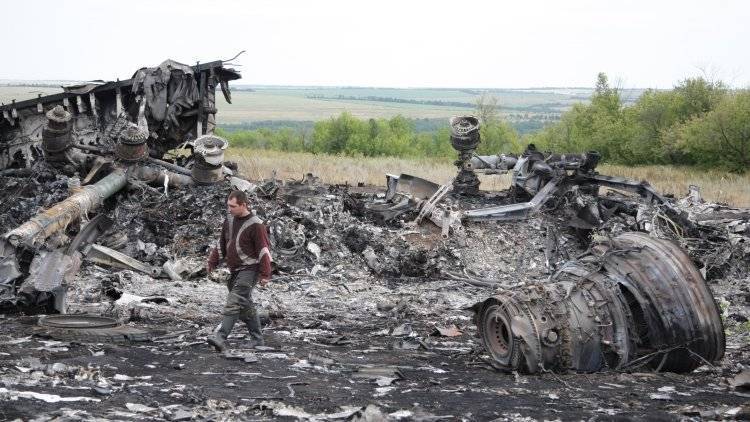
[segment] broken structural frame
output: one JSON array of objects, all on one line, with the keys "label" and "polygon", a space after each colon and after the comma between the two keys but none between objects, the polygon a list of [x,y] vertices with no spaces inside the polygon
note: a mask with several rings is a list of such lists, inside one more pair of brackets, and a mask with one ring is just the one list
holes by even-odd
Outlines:
[{"label": "broken structural frame", "polygon": [[[420,209],[420,219],[426,215],[447,234],[447,227],[458,228],[461,222],[502,221],[523,220],[539,212],[546,203],[556,197],[572,191],[587,192],[597,196],[599,187],[608,187],[638,194],[647,202],[660,206],[666,215],[685,229],[691,230],[695,225],[681,212],[645,181],[639,182],[625,178],[600,175],[594,171],[599,155],[594,152],[553,156],[551,160],[544,162],[545,155],[534,152],[541,157],[530,161],[527,156],[518,157],[502,156],[496,160],[482,158],[483,162],[492,163],[493,171],[508,172],[503,167],[509,164],[513,172],[512,186],[515,191],[531,197],[528,201],[496,206],[459,211],[435,206],[440,198],[432,198],[440,193],[441,185],[409,174],[393,175],[387,173],[385,203],[373,203],[366,206],[373,214],[387,221],[414,209]],[[601,223],[598,210],[580,209],[579,213],[584,221],[585,226],[594,227]],[[465,194],[466,190],[456,191],[455,180],[452,191],[459,195]],[[407,196],[397,196],[402,192]]]},{"label": "broken structural frame", "polygon": [[688,225],[686,219],[646,182],[637,182],[629,179],[599,175],[595,170],[600,160],[600,153],[593,151],[582,154],[545,154],[537,150],[534,144],[530,144],[521,156],[502,154],[483,156],[478,155],[474,152],[481,142],[480,129],[481,122],[475,116],[455,116],[450,119],[451,133],[451,144],[459,153],[459,158],[455,163],[459,170],[452,183],[454,193],[466,195],[478,195],[480,182],[475,173],[479,171],[489,174],[501,174],[512,171],[512,187],[518,192],[531,197],[528,201],[505,205],[464,211],[460,217],[466,221],[499,220],[515,220],[524,219],[537,212],[552,198],[557,195],[568,191],[575,186],[590,190],[603,186],[637,193],[651,202],[655,202],[663,206],[669,215]]},{"label": "broken structural frame", "polygon": [[524,219],[538,212],[550,199],[569,191],[575,187],[595,194],[601,186],[636,193],[649,202],[662,206],[667,214],[684,225],[691,226],[684,216],[647,182],[618,177],[600,175],[595,170],[601,157],[595,150],[582,154],[545,154],[538,152],[532,143],[520,157],[502,154],[494,156],[476,156],[472,162],[475,170],[487,169],[493,173],[512,172],[512,184],[513,188],[531,197],[529,201],[465,211],[462,216],[465,221],[504,221]]},{"label": "broken structural frame", "polygon": [[[106,131],[118,130],[112,139],[102,139],[99,132],[95,140],[115,141],[114,148],[81,145],[81,141],[88,135],[76,131],[77,123],[92,124],[88,116],[82,114],[87,110],[84,103],[79,100],[77,117],[59,104],[41,115],[47,118],[41,129],[42,158],[53,167],[64,171],[89,172],[83,182],[93,180],[106,170],[107,174],[94,184],[81,187],[77,176],[69,178],[70,196],[0,237],[0,308],[46,305],[53,298],[55,311],[65,312],[65,281],[70,281],[80,267],[80,249],[90,244],[101,231],[82,229],[86,236],[74,239],[76,250],[63,252],[63,248],[52,250],[46,241],[50,237],[67,229],[71,223],[85,219],[89,212],[129,184],[146,183],[177,187],[192,183],[211,184],[223,179],[226,169],[223,165],[224,151],[228,145],[226,140],[207,133],[194,140],[193,135],[213,131],[213,126],[202,125],[207,121],[213,125],[215,109],[202,109],[204,100],[213,104],[213,89],[218,81],[229,101],[227,80],[240,78],[238,73],[221,67],[222,62],[215,62],[194,68],[200,75],[201,85],[194,84],[191,67],[167,60],[157,68],[139,70],[130,82],[138,96],[132,99],[131,108],[137,109],[137,116],[121,112],[120,82],[108,88],[117,88],[116,103],[117,114],[112,114],[113,120],[102,117],[100,122],[95,107],[91,108],[96,132],[106,124]],[[190,170],[150,157],[149,150],[159,155],[168,149],[187,142],[193,142],[195,166]],[[84,252],[96,255],[93,259],[118,264],[154,275],[162,269],[143,268],[127,256],[120,256],[110,250],[88,246]],[[44,109],[41,104],[71,98],[64,93],[39,100],[37,110]],[[193,102],[180,97],[195,95],[196,86],[200,87],[196,110]],[[158,94],[154,90],[166,76],[166,83]],[[165,166],[178,173],[156,169],[153,164]],[[189,128],[182,132],[174,130],[172,123]],[[153,84],[150,98],[141,90]],[[177,104],[164,103],[167,92]],[[78,148],[91,153],[71,153],[72,148]],[[103,88],[86,86],[92,92],[100,92]],[[15,112],[14,117],[28,124],[22,113],[20,118]],[[0,124],[0,135],[8,134]],[[176,80],[176,88],[169,84],[172,79]],[[7,120],[12,126],[16,126],[16,120]],[[92,95],[89,99],[94,102],[97,97]],[[28,254],[34,255],[29,263]],[[138,124],[131,122],[137,118]]]},{"label": "broken structural frame", "polygon": [[43,155],[41,144],[46,114],[57,106],[64,108],[72,117],[70,125],[78,145],[95,145],[113,132],[118,131],[117,120],[124,116],[132,122],[140,116],[150,129],[148,136],[148,147],[151,155],[159,159],[165,152],[205,135],[213,133],[215,126],[216,103],[215,96],[216,86],[220,86],[226,101],[232,103],[228,82],[240,78],[239,73],[232,69],[224,67],[225,62],[220,60],[188,66],[168,59],[157,67],[139,69],[130,80],[106,82],[95,82],[63,87],[64,92],[8,104],[0,104],[0,170],[16,167],[29,167],[39,157]]}]

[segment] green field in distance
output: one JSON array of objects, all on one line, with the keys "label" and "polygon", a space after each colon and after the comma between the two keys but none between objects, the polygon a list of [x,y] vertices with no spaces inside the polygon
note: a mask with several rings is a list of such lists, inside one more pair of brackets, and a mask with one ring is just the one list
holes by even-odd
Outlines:
[{"label": "green field in distance", "polygon": [[[455,115],[472,113],[477,98],[486,93],[497,98],[501,115],[513,123],[528,121],[550,122],[558,119],[561,113],[577,102],[586,102],[593,91],[589,88],[537,88],[513,89],[401,88],[337,87],[306,87],[260,86],[232,84],[232,104],[228,104],[218,95],[218,124],[223,125],[233,125],[256,122],[289,121],[311,122],[329,118],[346,111],[360,118],[388,118],[398,115],[415,119],[446,119]],[[0,102],[9,103],[13,98],[18,101],[62,91],[59,87],[41,86],[16,86],[0,85]],[[622,92],[625,103],[636,99],[643,90],[627,90]]]}]

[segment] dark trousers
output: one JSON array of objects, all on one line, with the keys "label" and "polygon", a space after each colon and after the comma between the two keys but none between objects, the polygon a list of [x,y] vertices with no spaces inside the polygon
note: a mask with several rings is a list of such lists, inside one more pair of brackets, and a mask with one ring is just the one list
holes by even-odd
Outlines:
[{"label": "dark trousers", "polygon": [[225,306],[223,312],[223,316],[236,317],[243,321],[256,317],[256,310],[252,298],[252,293],[257,283],[258,272],[254,270],[242,270],[232,273],[227,283],[228,294]]},{"label": "dark trousers", "polygon": [[230,334],[235,323],[238,319],[243,321],[247,326],[250,337],[259,345],[263,344],[260,320],[252,300],[252,292],[257,282],[257,271],[253,270],[241,270],[243,271],[233,272],[227,283],[228,293],[227,300],[223,312],[224,317],[218,332],[220,336],[226,339]]}]

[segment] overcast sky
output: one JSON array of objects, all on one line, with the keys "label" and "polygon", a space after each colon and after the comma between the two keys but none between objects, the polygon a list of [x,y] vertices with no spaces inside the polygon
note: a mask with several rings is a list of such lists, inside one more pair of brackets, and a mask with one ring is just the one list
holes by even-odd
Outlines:
[{"label": "overcast sky", "polygon": [[0,26],[0,79],[127,79],[141,66],[155,66],[168,57],[189,64],[233,57],[240,49],[248,52],[239,58],[244,84],[418,87],[497,87],[592,86],[598,72],[603,71],[622,88],[642,87],[669,88],[681,79],[705,73],[739,87],[750,86],[750,1],[626,1],[475,1],[471,0],[441,1],[353,1],[239,1],[133,0],[118,2],[98,0],[4,1]]}]

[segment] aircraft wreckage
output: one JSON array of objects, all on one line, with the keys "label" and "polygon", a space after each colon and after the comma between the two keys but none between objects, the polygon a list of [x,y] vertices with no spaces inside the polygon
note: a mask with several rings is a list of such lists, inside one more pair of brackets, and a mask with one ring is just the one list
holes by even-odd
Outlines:
[{"label": "aircraft wreckage", "polygon": [[[468,280],[496,292],[473,307],[480,337],[496,368],[525,372],[618,370],[646,366],[658,371],[686,372],[723,357],[725,338],[719,311],[700,271],[685,251],[671,241],[651,236],[655,210],[685,237],[696,230],[690,219],[646,183],[597,174],[598,154],[544,154],[531,145],[522,155],[479,156],[474,152],[481,141],[478,119],[468,116],[451,119],[451,143],[458,153],[457,176],[444,186],[410,175],[388,175],[386,194],[361,200],[345,194],[344,207],[350,214],[385,224],[406,216],[413,216],[412,225],[428,220],[439,226],[443,237],[465,236],[464,227],[489,221],[523,220],[555,204],[563,207],[570,228],[588,241],[599,226],[619,215],[630,217],[634,224],[605,239],[593,241],[587,253],[572,259],[560,254],[551,235],[545,253],[551,276],[526,285],[501,286],[491,280]],[[139,69],[131,80],[66,87],[63,93],[0,107],[0,177],[25,177],[44,164],[67,177],[69,196],[2,235],[0,242],[0,309],[66,313],[65,293],[85,257],[90,260],[153,275],[166,274],[175,279],[171,266],[149,266],[115,250],[94,243],[98,237],[109,230],[113,222],[104,212],[89,219],[89,215],[126,186],[157,186],[165,189],[224,182],[267,198],[281,190],[292,207],[325,194],[314,178],[281,187],[273,180],[257,185],[235,176],[222,160],[228,142],[211,134],[215,126],[215,91],[218,86],[230,102],[228,82],[241,76],[218,61],[190,67],[167,60],[158,67]],[[501,194],[481,192],[476,172],[512,174],[512,189]],[[284,228],[271,224],[271,237],[283,258],[285,250],[296,251],[305,243],[305,234],[297,231],[282,242]],[[601,186],[637,193],[643,200],[639,204],[598,193]],[[383,263],[372,249],[362,248],[363,261],[376,273],[384,272]],[[180,162],[162,161],[165,151],[188,146],[194,154]]]},{"label": "aircraft wreckage", "polygon": [[[724,330],[717,306],[701,274],[685,251],[671,241],[652,237],[645,233],[627,232],[592,245],[587,255],[565,262],[550,278],[530,287],[508,288],[473,307],[479,334],[496,367],[507,370],[535,373],[551,370],[588,372],[646,366],[658,371],[688,372],[707,362],[714,362],[723,358],[725,345]],[[553,155],[544,154],[531,145],[519,156],[506,155],[480,156],[474,152],[480,141],[479,120],[472,116],[451,118],[451,143],[459,153],[457,175],[450,184],[440,185],[409,175],[387,175],[388,190],[383,201],[365,205],[366,212],[381,220],[388,220],[414,209],[419,210],[415,223],[426,217],[442,229],[443,237],[461,229],[461,223],[522,220],[540,211],[544,205],[556,199],[565,198],[570,205],[570,227],[587,234],[617,213],[631,214],[640,228],[649,230],[650,218],[644,215],[649,207],[597,194],[601,186],[637,193],[648,204],[655,205],[679,232],[697,236],[694,224],[647,183],[600,175],[595,170],[600,158],[599,153]],[[491,174],[512,172],[511,204],[467,209],[472,197],[482,197],[476,170]],[[461,200],[445,207],[435,206],[452,190]],[[554,251],[548,246],[548,258]]]},{"label": "aircraft wreckage", "polygon": [[[25,176],[35,171],[34,162],[41,160],[69,178],[70,196],[5,234],[0,238],[0,308],[11,306],[29,307],[47,304],[64,313],[65,283],[75,275],[81,263],[81,252],[112,224],[103,214],[85,224],[71,242],[63,234],[71,224],[85,222],[88,215],[110,197],[130,184],[150,184],[175,188],[194,183],[213,183],[223,180],[224,172],[232,172],[222,165],[227,142],[212,135],[215,125],[215,89],[220,86],[226,100],[232,102],[227,82],[241,78],[239,74],[219,61],[189,66],[168,60],[154,68],[141,68],[130,80],[65,87],[63,93],[1,106],[0,135],[0,175]],[[188,146],[194,153],[189,162],[190,169],[160,160],[167,150]],[[127,259],[100,249],[87,252],[105,254],[110,260]]]}]

